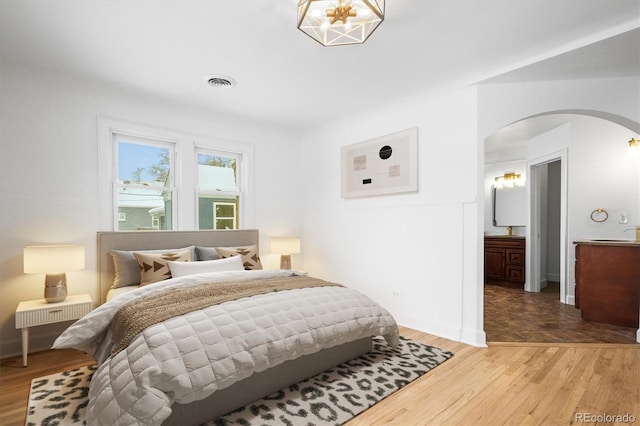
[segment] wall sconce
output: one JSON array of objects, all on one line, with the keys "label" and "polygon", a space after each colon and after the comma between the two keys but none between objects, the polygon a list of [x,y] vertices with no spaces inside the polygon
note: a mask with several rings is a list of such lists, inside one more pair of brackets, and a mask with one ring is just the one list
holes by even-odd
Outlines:
[{"label": "wall sconce", "polygon": [[494,186],[497,188],[514,187],[525,186],[525,182],[524,178],[522,178],[521,174],[517,174],[514,172],[506,172],[503,176],[499,176],[495,178],[495,182]]},{"label": "wall sconce", "polygon": [[61,302],[67,297],[66,272],[84,269],[85,263],[85,253],[84,246],[80,245],[41,245],[39,246],[28,246],[24,248],[24,273],[45,273],[45,290],[44,294],[45,300],[49,303]]},{"label": "wall sconce", "polygon": [[291,269],[291,255],[294,254],[300,253],[300,237],[280,237],[276,238],[271,238],[270,247],[272,253],[281,254],[280,269]]},{"label": "wall sconce", "polygon": [[634,155],[636,158],[640,158],[640,139],[631,138],[628,142],[629,149],[633,156]]},{"label": "wall sconce", "polygon": [[298,0],[297,23],[297,28],[324,46],[331,46],[363,43],[371,35],[384,19],[385,9],[385,0]]}]

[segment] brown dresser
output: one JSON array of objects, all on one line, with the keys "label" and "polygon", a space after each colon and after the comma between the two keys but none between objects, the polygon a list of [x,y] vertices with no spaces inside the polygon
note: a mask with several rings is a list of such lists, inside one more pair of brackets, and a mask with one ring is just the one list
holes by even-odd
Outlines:
[{"label": "brown dresser", "polygon": [[575,288],[575,306],[581,310],[582,319],[592,321],[637,328],[639,324],[640,296],[640,243],[635,242],[595,241],[576,241]]},{"label": "brown dresser", "polygon": [[485,236],[484,241],[484,280],[485,284],[499,285],[504,286],[523,289],[525,281],[525,237],[519,236],[497,235],[499,236]]}]

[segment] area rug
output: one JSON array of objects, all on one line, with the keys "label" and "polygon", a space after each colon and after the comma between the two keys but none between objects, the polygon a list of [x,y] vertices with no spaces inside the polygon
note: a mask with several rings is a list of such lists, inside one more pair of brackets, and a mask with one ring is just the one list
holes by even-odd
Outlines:
[{"label": "area rug", "polygon": [[[344,423],[453,356],[451,352],[401,337],[400,345],[395,349],[389,348],[382,338],[375,338],[372,351],[276,393],[207,423],[206,426],[243,425],[336,425]],[[26,424],[46,426],[84,424],[84,416],[90,379],[96,368],[95,365],[42,377],[32,380]]]}]

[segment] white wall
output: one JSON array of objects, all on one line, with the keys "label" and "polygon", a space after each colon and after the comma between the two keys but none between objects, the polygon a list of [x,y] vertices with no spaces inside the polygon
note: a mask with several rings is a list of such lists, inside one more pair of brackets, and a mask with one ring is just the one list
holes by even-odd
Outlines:
[{"label": "white wall", "polygon": [[[481,320],[482,296],[479,292],[479,277],[480,229],[478,202],[484,202],[478,195],[479,146],[477,140],[477,100],[475,87],[436,96],[419,96],[379,107],[364,114],[349,117],[308,134],[304,143],[302,162],[304,169],[305,194],[303,254],[305,270],[316,276],[340,282],[364,292],[390,310],[401,324],[431,333],[480,345],[484,344]],[[417,193],[381,196],[357,199],[342,199],[340,195],[340,147],[417,126],[419,130],[419,189]]]},{"label": "white wall", "polygon": [[[640,223],[640,214],[639,205],[640,195],[639,180],[640,166],[635,158],[629,152],[627,142],[632,137],[638,138],[638,135],[616,124],[604,120],[587,117],[580,117],[571,122],[571,139],[569,161],[569,231],[571,240],[593,238],[634,239],[636,233],[624,230]],[[604,208],[608,213],[608,219],[601,223],[591,221],[591,213],[598,208]],[[628,216],[629,224],[619,224],[619,216],[623,211]]]},{"label": "white wall", "polygon": [[[249,125],[210,111],[190,109],[173,103],[114,89],[102,89],[82,82],[36,75],[27,71],[4,68],[0,81],[0,120],[2,153],[0,157],[0,193],[2,197],[0,218],[0,358],[20,353],[20,332],[15,329],[14,312],[19,301],[43,298],[44,276],[40,274],[24,275],[22,268],[22,250],[25,245],[56,243],[78,243],[86,246],[86,268],[82,271],[67,273],[70,294],[87,293],[97,299],[95,235],[100,230],[97,192],[98,170],[97,127],[96,116],[103,115],[213,138],[254,144],[255,150],[254,223],[244,225],[261,229],[261,249],[266,267],[278,267],[277,256],[267,254],[269,236],[298,234],[301,229],[300,174],[300,145],[296,136],[257,124]],[[55,337],[68,323],[34,328],[30,333],[33,350],[49,347]],[[293,257],[294,267],[300,259]]]},{"label": "white wall", "polygon": [[614,115],[625,120],[632,130],[636,132],[640,131],[640,104],[638,100],[640,93],[640,80],[637,76],[631,78],[549,81],[503,84],[487,84],[479,86],[479,112],[478,123],[480,136],[483,140],[490,135],[509,124],[535,115],[557,111],[573,112],[580,111],[589,111],[598,112],[604,115]]}]

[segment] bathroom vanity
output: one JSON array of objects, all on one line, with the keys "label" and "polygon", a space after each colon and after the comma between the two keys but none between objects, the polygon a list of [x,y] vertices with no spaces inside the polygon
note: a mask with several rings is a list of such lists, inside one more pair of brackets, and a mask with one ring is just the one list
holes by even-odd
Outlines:
[{"label": "bathroom vanity", "polygon": [[524,288],[525,278],[525,238],[520,236],[510,235],[497,235],[493,236],[485,236],[484,241],[484,283],[522,289]]},{"label": "bathroom vanity", "polygon": [[575,298],[575,306],[581,310],[582,319],[592,321],[637,328],[639,324],[640,296],[640,242],[629,241],[599,240],[582,240],[576,242],[576,254],[575,275],[576,279]]}]

